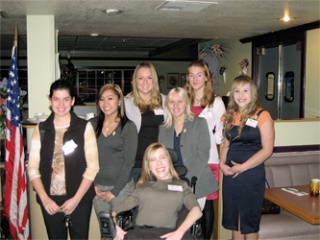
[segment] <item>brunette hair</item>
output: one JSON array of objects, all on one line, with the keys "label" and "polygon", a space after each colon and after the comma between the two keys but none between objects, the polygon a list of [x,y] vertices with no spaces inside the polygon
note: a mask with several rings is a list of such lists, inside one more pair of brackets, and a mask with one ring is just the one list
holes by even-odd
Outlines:
[{"label": "brunette hair", "polygon": [[185,119],[189,120],[193,120],[194,116],[194,115],[191,111],[191,107],[190,100],[187,93],[185,89],[180,87],[176,87],[176,88],[171,89],[168,94],[165,103],[165,110],[164,108],[167,117],[164,123],[164,126],[168,129],[170,129],[173,124],[173,117],[171,112],[168,107],[170,101],[173,94],[176,93],[180,96],[185,104]]},{"label": "brunette hair", "polygon": [[[153,110],[158,108],[162,108],[161,97],[158,79],[158,76],[156,70],[154,66],[151,62],[140,62],[136,67],[133,74],[132,83],[132,92],[128,95],[133,97],[134,99],[134,103],[139,109],[141,113],[144,113],[147,109],[149,105],[150,110]],[[142,68],[146,68],[149,69],[152,77],[153,85],[152,83],[151,97],[150,104],[146,105],[142,98],[140,96],[136,81],[137,81],[137,75],[138,71]]]},{"label": "brunette hair", "polygon": [[76,97],[76,92],[74,87],[71,82],[64,80],[60,80],[60,79],[53,82],[50,87],[49,98],[51,99],[53,95],[54,91],[59,90],[67,90],[69,93],[72,99]]},{"label": "brunette hair", "polygon": [[203,69],[206,79],[205,83],[204,84],[204,89],[203,96],[200,103],[201,107],[212,106],[216,95],[213,88],[212,83],[211,74],[209,70],[208,65],[202,60],[197,60],[190,63],[187,70],[187,81],[185,87],[190,98],[192,106],[194,104],[195,100],[195,94],[194,90],[191,85],[189,80],[189,76],[190,72],[189,71],[191,67],[199,67]]},{"label": "brunette hair", "polygon": [[234,121],[234,116],[235,112],[240,113],[240,111],[239,107],[235,101],[234,96],[235,89],[242,86],[246,84],[249,84],[251,92],[251,100],[247,107],[241,112],[242,120],[242,124],[239,128],[237,137],[239,137],[242,131],[245,122],[246,122],[248,118],[255,114],[256,111],[260,105],[258,98],[258,92],[256,84],[253,80],[253,79],[246,75],[240,75],[234,79],[234,81],[231,87],[230,95],[230,99],[227,108],[225,122],[224,126],[225,132],[228,132],[231,128],[232,125]]},{"label": "brunette hair", "polygon": [[104,113],[101,110],[99,106],[99,102],[101,98],[103,93],[108,90],[112,90],[118,98],[119,100],[118,113],[117,115],[120,119],[122,130],[127,121],[126,112],[125,114],[124,98],[123,93],[120,87],[116,84],[113,84],[109,83],[111,84],[106,84],[100,88],[98,92],[96,102],[98,119],[97,117],[97,126],[95,130],[96,131],[96,135],[97,137],[101,134],[105,117]]},{"label": "brunette hair", "polygon": [[176,171],[172,162],[172,160],[168,151],[164,145],[160,143],[156,142],[151,144],[146,148],[146,149],[144,153],[143,159],[141,176],[140,177],[136,184],[137,188],[138,187],[144,183],[150,181],[157,181],[157,179],[152,173],[149,166],[150,162],[150,160],[154,154],[158,149],[164,149],[166,155],[169,161],[169,168],[170,176],[171,174],[173,180],[178,180],[180,179],[178,174]]}]

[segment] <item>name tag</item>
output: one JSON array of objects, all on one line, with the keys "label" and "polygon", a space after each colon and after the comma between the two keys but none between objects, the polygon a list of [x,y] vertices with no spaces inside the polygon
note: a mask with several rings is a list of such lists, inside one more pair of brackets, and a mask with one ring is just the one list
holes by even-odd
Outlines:
[{"label": "name tag", "polygon": [[206,111],[202,112],[199,116],[200,117],[202,117],[206,119],[212,119],[213,118],[212,113],[211,111]]},{"label": "name tag", "polygon": [[154,109],[155,116],[156,115],[164,115],[164,113],[163,109]]},{"label": "name tag", "polygon": [[168,190],[171,191],[183,192],[183,187],[179,185],[170,185],[169,183],[168,188]]},{"label": "name tag", "polygon": [[66,142],[62,147],[62,149],[65,155],[67,155],[73,152],[78,145],[72,140],[70,140]]},{"label": "name tag", "polygon": [[248,118],[246,124],[248,126],[255,128],[257,127],[258,121],[253,119]]}]

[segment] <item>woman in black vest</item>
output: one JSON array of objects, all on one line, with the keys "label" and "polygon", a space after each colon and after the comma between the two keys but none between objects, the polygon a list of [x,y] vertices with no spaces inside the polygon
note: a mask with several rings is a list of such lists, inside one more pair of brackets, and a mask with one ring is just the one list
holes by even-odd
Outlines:
[{"label": "woman in black vest", "polygon": [[36,127],[32,139],[28,171],[30,180],[37,194],[37,202],[40,204],[49,239],[68,239],[68,231],[72,239],[88,239],[89,224],[92,206],[92,200],[96,194],[92,183],[99,169],[98,154],[95,134],[91,123],[76,116],[72,110],[75,100],[75,91],[72,85],[68,81],[58,80],[51,85],[49,99],[50,105],[52,112],[48,119]]}]

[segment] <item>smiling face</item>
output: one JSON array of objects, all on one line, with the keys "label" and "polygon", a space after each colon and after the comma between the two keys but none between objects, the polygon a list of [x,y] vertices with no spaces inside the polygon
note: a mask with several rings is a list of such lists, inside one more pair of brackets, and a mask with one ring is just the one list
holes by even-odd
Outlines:
[{"label": "smiling face", "polygon": [[118,114],[119,98],[112,89],[108,89],[102,93],[100,98],[99,100],[99,104],[100,110],[104,113],[106,117],[115,116],[115,118]]},{"label": "smiling face", "polygon": [[251,88],[249,83],[247,83],[239,85],[235,88],[233,96],[236,103],[239,107],[240,111],[241,111],[246,108],[251,101],[252,99],[252,93]]},{"label": "smiling face", "polygon": [[151,93],[153,85],[153,80],[152,76],[151,71],[150,69],[146,67],[141,67],[137,72],[135,82],[136,80],[136,84],[139,94],[147,95],[150,94],[151,96]]},{"label": "smiling face", "polygon": [[170,160],[167,153],[164,148],[159,148],[150,156],[149,161],[149,168],[150,170],[157,179],[158,180],[162,180],[171,179],[172,177],[170,173],[170,167],[169,162]]},{"label": "smiling face", "polygon": [[170,98],[168,102],[168,108],[170,111],[174,119],[184,119],[185,117],[186,105],[184,101],[180,95],[176,92],[174,92],[168,97]]},{"label": "smiling face", "polygon": [[59,90],[54,90],[52,95],[50,99],[49,98],[50,105],[56,117],[63,117],[69,115],[72,107],[74,104],[75,100],[76,99],[71,97],[69,91],[65,89],[57,89]]},{"label": "smiling face", "polygon": [[207,78],[204,71],[202,67],[198,66],[190,66],[188,70],[188,79],[192,88],[196,91],[201,91],[202,93],[205,86],[205,82],[207,81]]}]

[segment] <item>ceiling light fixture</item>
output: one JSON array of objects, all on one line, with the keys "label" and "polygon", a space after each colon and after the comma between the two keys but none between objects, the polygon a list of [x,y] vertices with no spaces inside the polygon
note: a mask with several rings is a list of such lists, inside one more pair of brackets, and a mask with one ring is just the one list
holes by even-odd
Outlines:
[{"label": "ceiling light fixture", "polygon": [[281,18],[278,18],[278,20],[286,22],[287,22],[297,19],[295,17],[285,16]]},{"label": "ceiling light fixture", "polygon": [[168,11],[172,11],[191,12],[199,12],[205,9],[214,4],[218,4],[218,2],[201,1],[189,0],[167,0],[159,6],[158,5],[157,10]]},{"label": "ceiling light fixture", "polygon": [[278,20],[286,22],[288,22],[292,20],[293,20],[297,19],[294,17],[290,17],[289,15],[289,11],[286,7],[286,9],[284,9],[284,14],[282,18],[278,18]]},{"label": "ceiling light fixture", "polygon": [[110,9],[103,10],[101,11],[105,13],[109,16],[112,16],[117,15],[122,13],[124,11],[122,11],[118,9],[112,8]]},{"label": "ceiling light fixture", "polygon": [[92,37],[96,37],[100,35],[97,33],[91,33],[90,36]]}]

